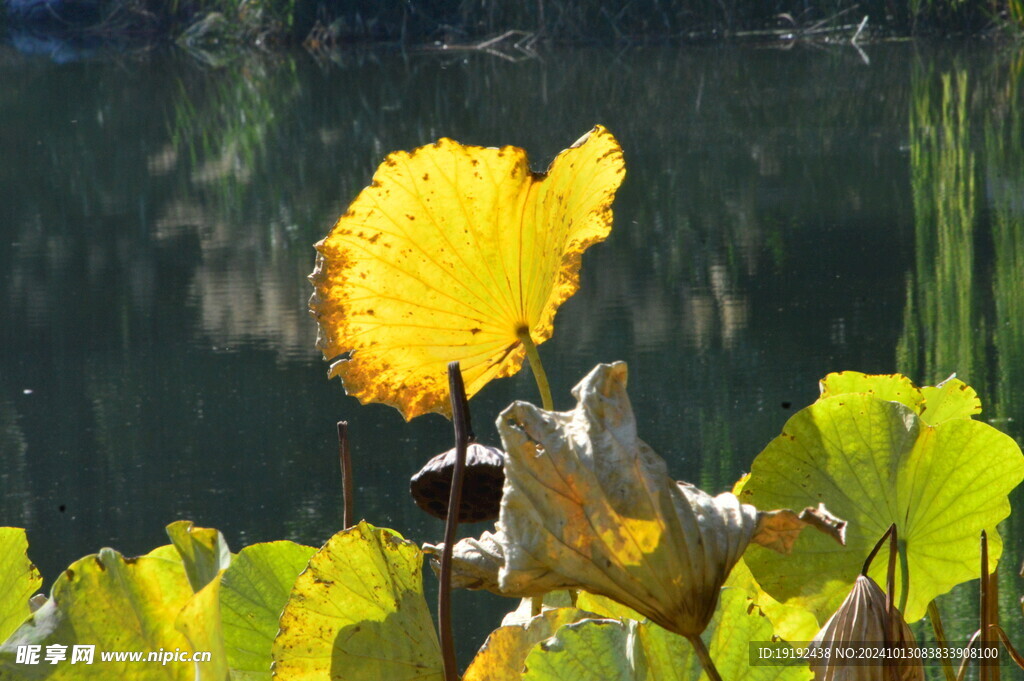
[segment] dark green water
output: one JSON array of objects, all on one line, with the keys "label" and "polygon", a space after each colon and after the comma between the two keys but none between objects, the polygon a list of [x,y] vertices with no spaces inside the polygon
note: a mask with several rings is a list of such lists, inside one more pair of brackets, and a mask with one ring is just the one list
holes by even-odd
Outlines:
[{"label": "dark green water", "polygon": [[[283,537],[317,546],[340,527],[340,485],[333,423],[349,420],[355,457],[357,514],[420,541],[439,541],[441,524],[420,514],[407,495],[407,479],[428,457],[451,446],[451,426],[437,415],[405,423],[395,410],[346,398],[313,347],[315,325],[305,311],[313,243],[326,233],[387,152],[449,136],[470,144],[525,146],[538,168],[596,123],[608,125],[624,146],[629,173],[616,203],[614,233],[584,257],[581,291],[559,311],[553,339],[541,347],[560,409],[572,406],[568,391],[596,362],[626,359],[641,436],[668,460],[674,475],[716,492],[730,487],[793,411],[815,400],[818,379],[831,370],[905,371],[922,384],[956,373],[979,390],[987,419],[1019,440],[1024,436],[1024,104],[1020,81],[1024,56],[991,47],[869,47],[867,64],[853,48],[566,51],[516,63],[485,56],[351,55],[319,64],[306,54],[246,59],[216,70],[187,58],[159,56],[59,65],[0,55],[0,524],[28,527],[32,556],[49,583],[66,564],[105,545],[137,555],[167,541],[162,527],[179,517],[222,529],[232,547]],[[1001,568],[1004,623],[1020,645],[1024,498],[1017,489]],[[494,443],[493,417],[513,398],[537,399],[530,375],[494,382],[472,402],[478,432]],[[460,593],[456,603],[464,653],[478,645],[500,616],[500,598]],[[944,604],[955,637],[972,632],[976,597],[970,589]]]}]

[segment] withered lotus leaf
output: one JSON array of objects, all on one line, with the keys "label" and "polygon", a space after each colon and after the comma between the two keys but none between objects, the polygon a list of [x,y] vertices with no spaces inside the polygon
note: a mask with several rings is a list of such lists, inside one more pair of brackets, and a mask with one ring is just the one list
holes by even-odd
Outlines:
[{"label": "withered lotus leaf", "polygon": [[636,424],[626,391],[627,367],[622,362],[597,366],[573,391],[578,405],[570,412],[549,412],[519,401],[502,412],[497,424],[506,450],[506,480],[499,519],[494,532],[456,543],[453,562],[456,579],[509,596],[534,596],[559,588],[581,589],[617,600],[671,631],[685,635],[699,635],[713,614],[722,582],[755,535],[774,548],[785,548],[796,514],[767,516],[728,493],[714,497],[687,483],[678,483],[669,476],[665,462],[636,435]]},{"label": "withered lotus leaf", "polygon": [[409,153],[402,150],[389,155],[328,236],[318,243],[310,308],[319,324],[317,345],[331,364],[329,376],[341,376],[347,391],[364,403],[381,402],[398,408],[407,420],[427,412],[450,413],[446,367],[450,361],[460,361],[469,398],[493,378],[515,375],[526,355],[519,334],[528,332],[536,345],[551,337],[555,310],[578,289],[580,256],[591,245],[606,238],[612,226],[611,203],[625,171],[620,145],[605,128],[598,126],[554,159],[546,174],[531,172],[525,151],[516,147],[490,148],[463,145],[447,138]]},{"label": "withered lotus leaf", "polygon": [[[839,658],[837,649],[857,645],[881,648],[887,645],[897,648],[912,648],[917,646],[913,634],[900,612],[894,608],[891,615],[887,612],[885,594],[875,581],[868,576],[859,575],[848,596],[811,642],[810,647],[824,653],[812,658],[812,667],[815,681],[892,681],[891,672],[883,665],[867,665]],[[910,654],[892,656],[898,681],[923,681],[925,677],[921,659]]]}]

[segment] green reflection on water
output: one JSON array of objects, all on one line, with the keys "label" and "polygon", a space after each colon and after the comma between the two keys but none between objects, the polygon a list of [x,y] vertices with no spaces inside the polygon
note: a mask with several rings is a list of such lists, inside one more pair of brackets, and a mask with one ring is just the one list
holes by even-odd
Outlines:
[{"label": "green reflection on water", "polygon": [[[910,115],[911,173],[914,202],[915,268],[908,278],[903,330],[895,351],[899,369],[925,383],[938,381],[953,373],[977,388],[984,401],[982,417],[1021,440],[1020,368],[1024,367],[1024,149],[1020,135],[1024,126],[1014,72],[1020,67],[991,64],[980,73],[956,62],[951,68],[928,64],[915,68],[912,83],[914,99]],[[1007,632],[1024,632],[1018,600],[1022,585],[1018,573],[1022,558],[1020,506],[1022,497],[1019,489],[1010,497],[1017,512],[999,527],[1005,549],[1000,564],[1000,609]],[[950,636],[963,640],[977,628],[978,599],[974,583],[938,599]]]},{"label": "green reflection on water", "polygon": [[974,303],[976,292],[974,280],[975,252],[974,242],[976,214],[975,157],[970,142],[970,117],[967,106],[968,76],[962,69],[954,74],[945,73],[938,77],[939,87],[933,86],[933,74],[915,75],[913,109],[911,113],[911,162],[915,217],[915,273],[913,283],[909,285],[904,333],[897,347],[898,364],[904,372],[927,384],[934,384],[952,373],[983,391],[979,352],[984,348],[984,334],[979,313]]}]

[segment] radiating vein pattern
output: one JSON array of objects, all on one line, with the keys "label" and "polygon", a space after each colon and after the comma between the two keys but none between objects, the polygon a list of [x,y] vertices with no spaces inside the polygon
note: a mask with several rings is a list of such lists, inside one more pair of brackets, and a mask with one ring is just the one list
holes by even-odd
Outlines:
[{"label": "radiating vein pattern", "polygon": [[517,373],[525,356],[517,331],[526,327],[536,345],[551,337],[556,309],[578,289],[580,258],[585,248],[606,238],[612,225],[611,203],[625,173],[621,149],[609,131],[599,125],[554,159],[545,175],[531,172],[525,151],[516,147],[482,148],[445,139],[410,152],[399,151],[389,155],[328,236],[317,244],[317,264],[311,277],[315,290],[309,305],[319,324],[318,346],[329,361],[345,354],[331,365],[329,376],[341,376],[347,392],[366,402],[381,402],[397,407],[407,419],[430,411],[448,413],[446,364],[459,359],[470,397],[492,379]]}]

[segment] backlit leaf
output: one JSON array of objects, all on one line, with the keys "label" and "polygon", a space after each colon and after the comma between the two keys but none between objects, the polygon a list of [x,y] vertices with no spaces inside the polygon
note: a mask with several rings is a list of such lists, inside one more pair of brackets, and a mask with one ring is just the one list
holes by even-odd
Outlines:
[{"label": "backlit leaf", "polygon": [[349,681],[439,681],[443,679],[440,651],[429,610],[422,594],[422,554],[417,546],[390,530],[376,528],[364,522],[336,534],[312,557],[307,568],[297,579],[280,619],[280,630],[272,649],[274,679],[282,681],[344,680]]},{"label": "backlit leaf", "polygon": [[228,567],[231,561],[231,553],[221,532],[217,529],[196,527],[191,521],[180,520],[166,526],[166,532],[180,555],[193,590],[198,591],[215,578],[220,571]]},{"label": "backlit leaf", "polygon": [[800,605],[781,603],[763,590],[754,578],[745,560],[741,558],[731,572],[725,583],[725,587],[733,587],[744,589],[749,600],[760,609],[771,622],[775,635],[787,641],[810,641],[819,630],[819,622],[813,613]]},{"label": "backlit leaf", "polygon": [[900,402],[915,412],[929,425],[935,425],[954,418],[968,418],[982,411],[980,399],[972,388],[953,376],[938,385],[919,388],[908,378],[902,374],[873,375],[852,371],[845,371],[830,374],[820,381],[821,399],[849,393],[866,393],[883,400]]},{"label": "backlit leaf", "polygon": [[530,619],[526,624],[500,627],[491,633],[470,664],[461,681],[520,681],[524,662],[531,649],[538,643],[552,636],[561,626],[584,619],[588,614],[574,608],[557,608],[548,610]]},{"label": "backlit leaf", "polygon": [[875,375],[852,371],[843,371],[829,374],[819,382],[820,399],[851,393],[866,393],[883,400],[900,402],[919,414],[923,409],[923,396],[917,386],[907,377],[901,374],[883,374]]},{"label": "backlit leaf", "polygon": [[[577,290],[581,253],[591,245],[606,238],[612,225],[611,203],[625,172],[620,146],[605,128],[598,126],[554,159],[546,174],[532,173],[523,149],[466,146],[446,138],[411,152],[391,153],[326,238],[317,244],[318,258],[311,280],[316,288],[309,305],[319,324],[318,346],[332,363],[329,376],[341,376],[347,391],[363,402],[381,402],[398,408],[408,420],[426,412],[449,413],[447,363],[459,360],[469,397],[492,379],[517,373],[526,354],[517,334],[524,330],[539,344],[551,336],[554,315],[559,305]],[[351,359],[337,359],[348,351]]]},{"label": "backlit leaf", "polygon": [[0,527],[0,642],[4,641],[31,613],[29,606],[29,598],[38,590],[43,582],[39,572],[27,557],[28,544],[24,528]]},{"label": "backlit leaf", "polygon": [[595,613],[605,618],[630,619],[643,620],[644,616],[632,609],[607,597],[594,594],[584,591],[579,591],[577,599],[577,607],[583,610]]},{"label": "backlit leaf", "polygon": [[925,400],[924,407],[921,417],[927,423],[934,425],[953,418],[968,418],[982,411],[981,403],[976,392],[970,386],[955,378],[951,378],[934,387],[930,386],[922,388],[922,394]]},{"label": "backlit leaf", "polygon": [[306,567],[311,557],[316,553],[315,549],[288,541],[253,544],[241,550],[221,578],[219,603],[226,653],[233,681],[269,681],[271,677],[272,647],[279,628],[279,620],[297,577]]},{"label": "backlit leaf", "polygon": [[[649,621],[639,622],[632,620],[584,620],[563,627],[550,639],[535,646],[526,659],[526,672],[521,678],[526,681],[703,681],[708,678],[702,669],[690,643],[684,638]],[[749,665],[749,642],[770,641],[773,633],[771,623],[755,608],[749,608],[744,592],[739,589],[723,589],[718,609],[702,639],[706,641],[711,656],[723,679],[742,679],[746,681],[807,681],[811,675],[807,666]]]},{"label": "backlit leaf", "polygon": [[227,658],[225,653],[224,638],[221,623],[221,609],[220,604],[221,580],[223,573],[219,573],[202,588],[193,595],[178,614],[175,623],[176,629],[185,635],[194,650],[209,651],[212,659],[198,667],[199,677],[196,681],[227,681],[230,677]]},{"label": "backlit leaf", "polygon": [[[762,509],[825,502],[831,510],[850,522],[845,548],[812,533],[801,534],[792,555],[777,561],[776,555],[753,546],[744,557],[759,584],[778,601],[812,608],[821,622],[839,607],[860,571],[870,549],[891,524],[895,523],[910,577],[903,610],[908,622],[923,618],[928,601],[962,582],[979,577],[979,534],[984,528],[990,537],[990,557],[994,561],[1002,551],[995,526],[1011,512],[1007,494],[1024,479],[1024,457],[1014,440],[986,424],[969,418],[952,418],[931,426],[903,403],[882,400],[865,393],[850,393],[824,398],[795,414],[753,463],[750,477],[739,496]],[[884,582],[885,561],[874,561],[870,574],[878,582]],[[897,569],[897,596],[903,598],[903,570]]]},{"label": "backlit leaf", "polygon": [[[181,561],[151,555],[126,559],[113,549],[106,549],[76,561],[54,583],[49,601],[18,629],[0,650],[0,678],[31,679],[42,676],[53,681],[194,681],[196,663],[179,661],[162,663],[100,660],[100,651],[136,651],[145,654],[161,652],[192,651],[186,637],[175,629],[175,618],[193,594]],[[65,645],[68,659],[55,665],[19,665],[14,661],[17,645],[28,645]],[[95,645],[95,657],[92,664],[70,663],[73,645]]]}]

